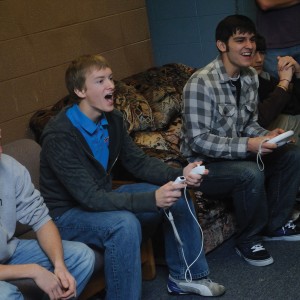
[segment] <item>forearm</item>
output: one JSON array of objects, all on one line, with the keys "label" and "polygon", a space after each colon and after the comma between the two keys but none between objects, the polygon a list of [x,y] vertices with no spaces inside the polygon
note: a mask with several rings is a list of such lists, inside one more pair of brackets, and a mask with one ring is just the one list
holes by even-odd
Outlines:
[{"label": "forearm", "polygon": [[38,241],[41,247],[45,252],[51,261],[54,267],[55,268],[60,267],[64,267],[65,269],[63,250],[61,239],[60,235],[57,228],[53,222],[52,219],[45,224],[36,232]]},{"label": "forearm", "polygon": [[18,265],[0,265],[0,281],[11,280],[22,279],[29,278],[33,279],[37,276],[36,275],[41,267],[39,265],[35,264],[26,264],[20,265],[22,264]]},{"label": "forearm", "polygon": [[246,137],[228,137],[220,136],[208,133],[202,136],[195,137],[190,145],[191,149],[196,153],[200,153],[205,156],[213,158],[234,159],[242,159],[246,157],[247,151],[246,147],[248,138]]},{"label": "forearm", "polygon": [[300,3],[300,0],[256,0],[257,3],[259,7],[263,10],[278,9],[295,5],[296,4]]},{"label": "forearm", "polygon": [[290,94],[286,91],[280,87],[276,87],[274,91],[269,95],[269,97],[258,103],[258,109],[259,113],[258,118],[258,122],[262,127],[267,128],[270,124],[283,110],[289,101],[290,99]]}]

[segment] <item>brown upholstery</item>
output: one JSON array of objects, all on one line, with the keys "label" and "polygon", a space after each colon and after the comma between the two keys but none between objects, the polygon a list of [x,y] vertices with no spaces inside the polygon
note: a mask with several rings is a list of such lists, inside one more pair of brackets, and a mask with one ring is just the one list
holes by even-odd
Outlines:
[{"label": "brown upholstery", "polygon": [[[39,186],[39,171],[40,153],[41,149],[40,145],[33,140],[29,139],[20,139],[3,146],[3,152],[13,157],[27,168],[30,173],[33,183],[37,189]],[[104,265],[103,252],[101,251],[94,250],[96,258],[95,269],[93,274],[85,289],[80,297],[80,300],[85,300],[99,292],[105,287],[105,283],[103,270]],[[143,279],[148,280],[155,278],[155,267],[151,240],[146,241],[148,242],[143,243],[141,252],[143,273]],[[24,279],[20,280],[9,281],[17,286],[24,295],[25,300],[41,300],[43,293],[37,286],[32,279]],[[20,238],[35,238],[34,232],[27,226],[18,223],[17,226],[16,235]]]}]

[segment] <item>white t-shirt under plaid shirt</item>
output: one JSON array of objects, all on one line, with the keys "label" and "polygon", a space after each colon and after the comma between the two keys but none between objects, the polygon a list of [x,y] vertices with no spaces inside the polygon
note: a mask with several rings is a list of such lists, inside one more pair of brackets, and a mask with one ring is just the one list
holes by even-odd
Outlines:
[{"label": "white t-shirt under plaid shirt", "polygon": [[212,159],[243,159],[247,157],[247,143],[249,137],[261,136],[267,134],[268,131],[261,127],[257,122],[257,117],[258,87],[259,83],[256,71],[251,67],[241,69],[240,73],[241,89],[239,107],[236,103],[235,92],[235,87],[230,81],[220,56],[205,67],[195,72],[188,81],[185,86],[183,92],[183,118],[181,152],[190,161],[198,160],[208,161]]}]

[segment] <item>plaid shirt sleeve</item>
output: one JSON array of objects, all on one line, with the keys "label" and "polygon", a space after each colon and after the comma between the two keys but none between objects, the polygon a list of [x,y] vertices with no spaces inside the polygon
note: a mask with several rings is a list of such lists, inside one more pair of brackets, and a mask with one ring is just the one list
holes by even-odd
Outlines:
[{"label": "plaid shirt sleeve", "polygon": [[[184,102],[183,113],[184,121],[181,151],[186,157],[193,156],[230,159],[240,159],[244,158],[248,155],[247,148],[248,137],[265,134],[268,132],[259,126],[256,121],[256,103],[253,101],[244,105],[245,109],[251,111],[251,117],[245,122],[244,112],[236,112],[236,106],[235,99],[230,89],[228,82],[220,83],[220,75],[217,71],[212,69],[213,63],[210,66],[198,71],[190,78],[185,87],[183,93]],[[249,87],[246,96],[257,100],[257,92],[254,91],[256,82]]]}]

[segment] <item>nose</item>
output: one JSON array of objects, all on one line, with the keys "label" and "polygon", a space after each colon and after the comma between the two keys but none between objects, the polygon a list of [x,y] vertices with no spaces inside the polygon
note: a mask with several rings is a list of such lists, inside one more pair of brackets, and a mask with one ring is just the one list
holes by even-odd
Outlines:
[{"label": "nose", "polygon": [[112,79],[108,79],[107,82],[106,88],[107,87],[109,89],[114,89],[115,87],[114,81]]},{"label": "nose", "polygon": [[264,60],[264,53],[263,55],[260,51],[256,51],[254,56],[254,60],[258,63],[262,63]]},{"label": "nose", "polygon": [[256,54],[256,60],[260,62],[262,61],[262,56],[260,52],[258,51]]},{"label": "nose", "polygon": [[255,44],[251,39],[247,39],[246,42],[246,48],[253,49],[254,48],[254,44]]}]

